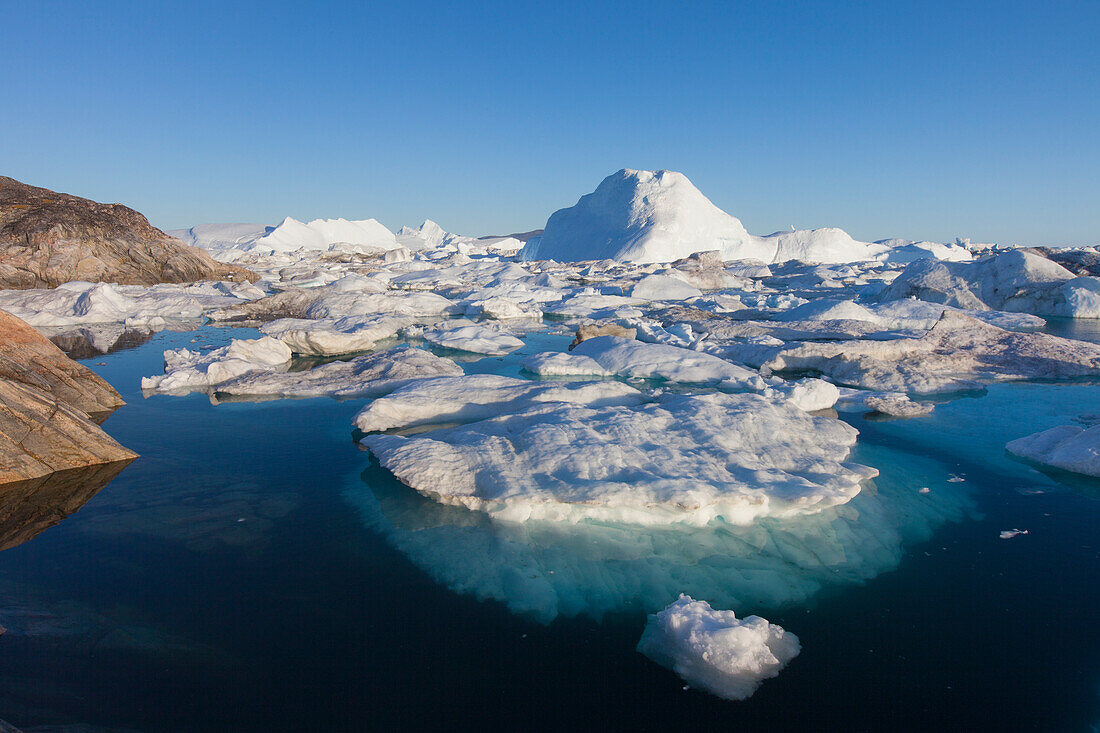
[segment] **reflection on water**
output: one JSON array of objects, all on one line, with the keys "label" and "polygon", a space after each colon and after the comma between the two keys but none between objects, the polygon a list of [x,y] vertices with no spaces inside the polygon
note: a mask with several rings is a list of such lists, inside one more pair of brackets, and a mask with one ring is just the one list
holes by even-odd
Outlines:
[{"label": "reflection on water", "polygon": [[35,479],[13,482],[0,485],[0,550],[9,549],[30,540],[78,510],[131,463],[133,459],[59,471]]},{"label": "reflection on water", "polygon": [[1074,339],[1096,343],[1100,343],[1100,319],[1077,319],[1045,316],[1047,323],[1045,327],[1040,329],[1042,332],[1066,338]]},{"label": "reflection on water", "polygon": [[499,523],[478,512],[437,504],[403,485],[375,464],[344,494],[371,527],[383,533],[391,544],[453,591],[504,602],[512,610],[548,623],[559,615],[599,618],[614,612],[654,612],[682,593],[709,600],[715,607],[757,612],[803,602],[825,587],[862,582],[898,565],[908,543],[925,539],[943,522],[960,520],[973,511],[967,485],[947,482],[949,476],[937,463],[905,456],[879,446],[863,450],[858,460],[885,469],[851,503],[806,518],[760,521],[746,527],[717,523],[704,528],[655,528],[584,522],[573,524],[547,522]]}]

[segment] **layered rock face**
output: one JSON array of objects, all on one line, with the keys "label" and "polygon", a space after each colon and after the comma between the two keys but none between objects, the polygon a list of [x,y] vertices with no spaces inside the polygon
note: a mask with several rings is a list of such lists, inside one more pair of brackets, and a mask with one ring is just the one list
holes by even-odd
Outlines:
[{"label": "layered rock face", "polygon": [[0,485],[37,479],[59,471],[94,465],[133,460],[136,456],[101,430],[98,425],[112,411],[124,403],[116,391],[96,374],[65,356],[60,350],[28,325],[0,310]]},{"label": "layered rock face", "polygon": [[19,383],[35,389],[92,417],[103,417],[124,404],[117,391],[91,370],[67,357],[61,350],[28,324],[0,309],[0,380]]},{"label": "layered rock face", "polygon": [[143,215],[121,204],[105,204],[28,185],[7,177],[0,177],[0,288],[18,289],[55,287],[62,283],[76,280],[142,285],[192,282],[202,280],[255,281],[258,276],[245,269],[216,261],[203,251],[186,245],[149,224]]}]

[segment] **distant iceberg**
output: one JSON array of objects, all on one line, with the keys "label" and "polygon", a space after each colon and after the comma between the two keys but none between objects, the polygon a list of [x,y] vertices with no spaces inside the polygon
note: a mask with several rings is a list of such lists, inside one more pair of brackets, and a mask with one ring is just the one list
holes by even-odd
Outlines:
[{"label": "distant iceberg", "polygon": [[[550,217],[542,234],[529,240],[519,255],[526,260],[586,261],[606,259],[639,263],[673,262],[698,252],[718,250],[723,260],[753,259],[768,263],[797,260],[822,263],[844,263],[877,258],[891,249],[886,245],[858,241],[839,228],[784,231],[761,237],[749,234],[740,220],[717,207],[682,173],[667,170],[651,171],[623,169],[605,178],[593,193],[582,196],[575,206],[559,210]],[[909,256],[934,256],[937,251],[923,248]]]}]

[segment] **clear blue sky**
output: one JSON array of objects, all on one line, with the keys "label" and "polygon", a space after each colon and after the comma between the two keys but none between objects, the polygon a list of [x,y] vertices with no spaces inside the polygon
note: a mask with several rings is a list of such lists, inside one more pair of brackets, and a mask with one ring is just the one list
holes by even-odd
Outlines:
[{"label": "clear blue sky", "polygon": [[46,187],[135,207],[164,229],[220,220],[277,223],[283,216],[377,218],[393,229],[431,217],[450,230],[476,235],[534,228],[620,167],[684,171],[714,202],[760,234],[787,227],[841,226],[859,238],[902,237],[1063,244],[1100,242],[1100,2],[785,2],[781,3],[591,2],[187,3],[86,1],[5,3],[0,26],[0,173]]}]

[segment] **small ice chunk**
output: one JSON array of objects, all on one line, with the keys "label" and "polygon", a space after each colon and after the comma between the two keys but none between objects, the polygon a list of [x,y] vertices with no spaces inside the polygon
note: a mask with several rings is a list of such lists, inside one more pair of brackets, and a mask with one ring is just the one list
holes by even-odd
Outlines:
[{"label": "small ice chunk", "polygon": [[775,677],[801,650],[799,637],[756,615],[738,619],[733,611],[713,609],[706,601],[697,601],[686,595],[682,596],[656,615],[651,615],[637,648],[639,652],[679,675],[685,682],[724,699],[741,700],[748,699],[765,679]]},{"label": "small ice chunk", "polygon": [[1005,530],[1001,531],[999,535],[1000,539],[1011,539],[1017,536],[1021,535],[1025,535],[1029,534],[1029,530],[1010,529],[1012,530]]},{"label": "small ice chunk", "polygon": [[773,388],[793,405],[806,412],[813,412],[833,408],[840,396],[840,390],[834,385],[821,379],[807,378],[798,381],[779,385]]},{"label": "small ice chunk", "polygon": [[609,372],[593,359],[589,357],[575,354],[555,352],[542,352],[528,357],[521,362],[521,366],[527,371],[540,376],[609,376]]}]

